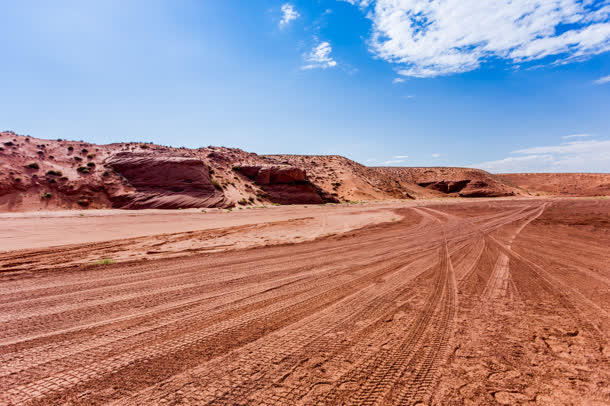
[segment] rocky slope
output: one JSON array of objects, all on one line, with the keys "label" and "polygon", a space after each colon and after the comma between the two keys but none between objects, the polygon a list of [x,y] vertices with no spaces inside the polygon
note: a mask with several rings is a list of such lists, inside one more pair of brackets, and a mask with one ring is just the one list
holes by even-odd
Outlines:
[{"label": "rocky slope", "polygon": [[175,148],[143,143],[124,143],[97,145],[80,141],[47,140],[18,135],[12,132],[0,132],[0,211],[10,211],[64,208],[106,208],[110,207],[131,209],[156,208],[231,207],[237,205],[245,206],[259,204],[317,204],[359,200],[411,199],[452,196],[474,197],[481,196],[508,196],[521,193],[520,189],[507,185],[488,173],[475,169],[449,168],[369,168],[340,156],[259,155],[232,148],[212,147],[195,149]]},{"label": "rocky slope", "polygon": [[498,179],[507,184],[519,187],[529,194],[548,195],[581,196],[606,196],[610,195],[610,174],[598,173],[515,173],[513,174],[501,174],[497,175]]},{"label": "rocky slope", "polygon": [[483,170],[468,168],[427,167],[423,168],[413,167],[408,168],[372,168],[381,173],[388,179],[392,179],[401,184],[413,184],[425,189],[443,194],[449,196],[472,197],[495,197],[512,196],[520,194],[519,190],[511,186],[505,184],[495,176]]},{"label": "rocky slope", "polygon": [[[339,201],[310,182],[304,170],[277,163],[237,149],[214,147],[195,149],[174,148],[142,143],[125,143],[102,145],[62,140],[46,140],[23,136],[4,131],[0,136],[0,211],[29,210],[63,208],[105,208],[110,207],[131,209],[154,208],[231,207],[236,205],[313,203],[337,202]],[[257,165],[257,176],[251,177],[239,170],[240,165]]]},{"label": "rocky slope", "polygon": [[412,199],[442,197],[497,197],[518,195],[522,193],[518,188],[507,185],[493,175],[482,170],[469,168],[425,167],[367,167],[340,156],[282,155],[266,155],[266,157],[288,165],[293,165],[306,169],[314,182],[344,200],[369,200],[395,198],[402,199]]}]

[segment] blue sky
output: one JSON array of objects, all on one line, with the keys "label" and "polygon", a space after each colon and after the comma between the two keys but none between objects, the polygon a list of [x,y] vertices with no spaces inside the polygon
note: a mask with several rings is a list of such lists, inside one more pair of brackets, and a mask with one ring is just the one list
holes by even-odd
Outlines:
[{"label": "blue sky", "polygon": [[147,141],[168,145],[194,147],[212,145],[232,146],[259,153],[340,154],[369,165],[424,166],[476,166],[495,172],[548,171],[610,172],[610,1],[547,0],[477,1],[356,0],[282,1],[266,0],[180,1],[0,1],[2,20],[0,79],[0,127],[36,137],[78,139],[94,142]]}]

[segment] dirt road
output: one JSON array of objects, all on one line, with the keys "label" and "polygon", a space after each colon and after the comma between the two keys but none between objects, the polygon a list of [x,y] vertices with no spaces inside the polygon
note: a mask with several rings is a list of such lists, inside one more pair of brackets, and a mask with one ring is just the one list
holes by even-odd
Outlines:
[{"label": "dirt road", "polygon": [[[609,328],[607,312],[610,308],[609,201],[597,200],[523,200],[435,205],[397,209],[397,220],[303,243],[90,267],[62,267],[35,272],[0,271],[0,404],[203,404],[490,404],[607,404],[610,400]],[[8,253],[1,258],[3,263],[14,262]]]}]

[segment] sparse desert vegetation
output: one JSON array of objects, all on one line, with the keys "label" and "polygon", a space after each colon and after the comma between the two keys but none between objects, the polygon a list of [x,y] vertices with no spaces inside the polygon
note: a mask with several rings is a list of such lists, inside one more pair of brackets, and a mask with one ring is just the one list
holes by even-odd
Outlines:
[{"label": "sparse desert vegetation", "polygon": [[114,264],[116,261],[114,259],[110,258],[106,257],[108,258],[101,258],[94,262],[95,265],[107,265]]}]

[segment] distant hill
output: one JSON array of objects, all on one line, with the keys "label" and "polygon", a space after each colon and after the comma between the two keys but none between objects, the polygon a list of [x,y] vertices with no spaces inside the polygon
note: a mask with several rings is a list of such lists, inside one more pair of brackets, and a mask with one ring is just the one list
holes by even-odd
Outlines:
[{"label": "distant hill", "polygon": [[196,149],[176,148],[138,142],[131,142],[101,145],[77,141],[42,139],[19,135],[13,132],[0,132],[0,211],[84,208],[124,208],[131,209],[152,208],[231,207],[236,205],[285,204],[317,204],[359,200],[413,199],[440,197],[487,197],[525,195],[519,182],[490,174],[482,170],[466,168],[399,168],[367,167],[340,156],[272,155],[258,155],[233,148],[209,147]]},{"label": "distant hill", "polygon": [[514,174],[498,174],[496,177],[506,183],[518,187],[532,194],[560,196],[606,196],[610,195],[610,174],[596,173],[516,173]]}]

